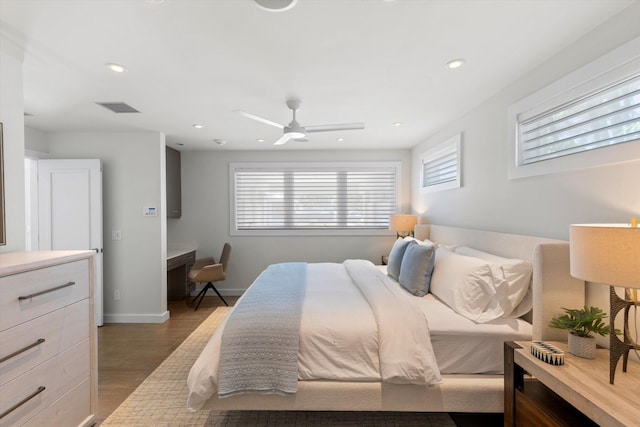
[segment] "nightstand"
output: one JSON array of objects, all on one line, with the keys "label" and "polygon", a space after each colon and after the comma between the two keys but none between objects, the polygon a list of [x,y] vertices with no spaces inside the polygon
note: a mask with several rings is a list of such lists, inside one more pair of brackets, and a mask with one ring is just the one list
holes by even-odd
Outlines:
[{"label": "nightstand", "polygon": [[609,384],[609,350],[600,348],[596,352],[596,359],[582,359],[568,353],[566,343],[549,342],[565,351],[565,364],[560,366],[548,364],[532,355],[530,351],[530,342],[504,342],[504,379],[505,385],[504,426],[589,426],[593,425],[612,426],[636,425],[640,419],[640,409],[637,404],[638,394],[640,390],[640,364],[629,361],[627,373],[617,372],[615,385]]}]

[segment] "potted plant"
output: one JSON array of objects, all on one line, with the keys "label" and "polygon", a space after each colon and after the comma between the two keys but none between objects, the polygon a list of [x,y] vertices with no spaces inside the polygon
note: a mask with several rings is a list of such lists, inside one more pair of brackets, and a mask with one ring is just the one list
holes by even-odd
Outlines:
[{"label": "potted plant", "polygon": [[609,325],[602,320],[608,316],[599,307],[585,307],[581,309],[572,309],[562,308],[566,314],[555,317],[550,321],[549,326],[555,328],[568,330],[568,344],[569,352],[576,356],[589,359],[595,358],[596,343],[595,338],[591,333],[595,333],[605,337],[609,332]]}]

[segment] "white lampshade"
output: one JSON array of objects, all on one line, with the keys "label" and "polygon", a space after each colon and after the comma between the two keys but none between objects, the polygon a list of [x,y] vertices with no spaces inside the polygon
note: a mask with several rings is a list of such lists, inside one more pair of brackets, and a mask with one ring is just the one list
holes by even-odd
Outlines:
[{"label": "white lampshade", "polygon": [[409,232],[413,231],[415,226],[417,223],[417,216],[408,214],[396,214],[391,216],[389,222],[389,229],[393,231],[400,232]]},{"label": "white lampshade", "polygon": [[629,288],[640,288],[640,228],[625,224],[576,224],[570,226],[570,272],[572,276],[587,281]]}]

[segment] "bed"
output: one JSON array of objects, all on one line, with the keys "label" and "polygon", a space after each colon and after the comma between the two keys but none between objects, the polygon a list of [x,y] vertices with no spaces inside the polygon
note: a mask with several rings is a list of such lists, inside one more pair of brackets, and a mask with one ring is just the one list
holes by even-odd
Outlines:
[{"label": "bed", "polygon": [[[217,391],[218,362],[224,322],[193,366],[188,379],[190,391],[187,405],[189,410],[317,410],[455,412],[503,412],[503,342],[509,340],[541,339],[546,340],[563,340],[563,332],[547,327],[549,319],[560,313],[563,306],[579,307],[584,305],[584,283],[569,276],[569,248],[567,242],[550,239],[436,225],[417,225],[414,236],[421,242],[433,241],[445,253],[463,247],[530,264],[531,272],[527,298],[531,299],[532,309],[518,317],[507,317],[475,322],[459,314],[430,293],[422,297],[411,295],[396,284],[397,292],[387,283],[393,294],[390,298],[395,302],[410,297],[413,306],[427,318],[430,336],[427,345],[437,361],[437,374],[427,373],[428,380],[400,381],[379,379],[384,362],[368,349],[353,343],[345,356],[345,346],[333,346],[323,349],[317,341],[326,341],[326,337],[316,338],[305,336],[306,327],[328,302],[319,290],[325,286],[333,297],[330,303],[333,315],[321,322],[326,330],[335,331],[344,323],[365,323],[370,320],[349,321],[359,309],[345,308],[361,291],[347,292],[342,288],[331,289],[331,283],[344,273],[341,267],[309,264],[301,330],[298,375],[295,393],[285,395],[243,393],[220,397]],[[412,340],[412,335],[400,338],[405,329],[390,323],[385,327],[399,332],[393,339]],[[379,270],[378,280],[388,274],[384,267],[374,267]],[[356,263],[353,268],[366,268]],[[355,306],[367,304],[355,301]],[[312,349],[304,355],[302,349]],[[351,317],[344,319],[346,311]],[[336,356],[340,362],[331,361]]]}]

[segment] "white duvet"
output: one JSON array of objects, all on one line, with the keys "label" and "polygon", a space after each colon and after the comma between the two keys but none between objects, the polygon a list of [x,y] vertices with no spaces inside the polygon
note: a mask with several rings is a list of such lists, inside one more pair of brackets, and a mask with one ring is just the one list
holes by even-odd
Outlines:
[{"label": "white duvet", "polygon": [[[322,263],[308,265],[307,284],[301,322],[298,375],[300,380],[386,381],[396,383],[433,384],[441,382],[440,375],[431,345],[427,320],[417,305],[417,299],[368,261],[350,260],[342,264]],[[189,410],[198,410],[217,390],[218,355],[226,318],[215,333],[191,369],[188,379],[189,392],[188,405]],[[360,287],[353,282],[352,277],[360,283]]]}]

